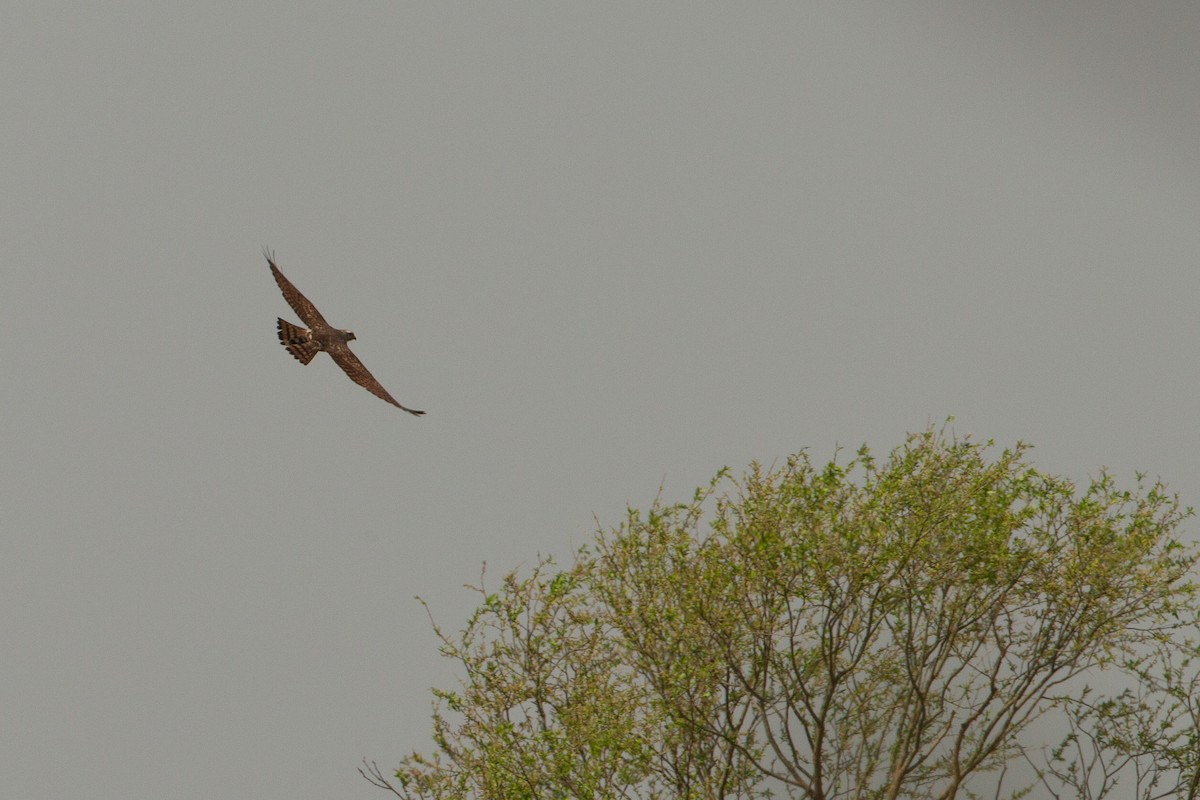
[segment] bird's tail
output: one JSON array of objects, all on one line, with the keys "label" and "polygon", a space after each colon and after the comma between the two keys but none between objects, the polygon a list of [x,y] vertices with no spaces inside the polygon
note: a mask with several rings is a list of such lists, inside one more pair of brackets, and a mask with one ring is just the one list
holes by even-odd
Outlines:
[{"label": "bird's tail", "polygon": [[294,325],[278,317],[277,321],[278,337],[281,343],[296,360],[305,365],[309,364],[319,351],[318,345],[311,340],[309,330]]}]

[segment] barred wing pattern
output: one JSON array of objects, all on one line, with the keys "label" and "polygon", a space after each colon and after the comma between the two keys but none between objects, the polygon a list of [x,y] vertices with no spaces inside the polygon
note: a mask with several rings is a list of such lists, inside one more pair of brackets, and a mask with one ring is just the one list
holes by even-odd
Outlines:
[{"label": "barred wing pattern", "polygon": [[329,326],[327,322],[316,308],[279,270],[274,260],[274,254],[264,248],[263,252],[268,262],[273,275],[286,301],[305,324],[311,327]]},{"label": "barred wing pattern", "polygon": [[396,401],[372,375],[352,351],[344,344],[331,346],[327,351],[331,357],[352,380],[376,396],[395,406],[416,416],[422,416],[425,412],[408,408]]},{"label": "barred wing pattern", "polygon": [[415,416],[421,416],[426,412],[405,407],[393,398],[372,375],[348,347],[347,342],[356,338],[352,331],[332,328],[317,309],[279,270],[274,260],[274,254],[264,248],[264,253],[274,277],[286,301],[309,328],[301,328],[281,318],[277,319],[278,339],[291,355],[302,364],[307,365],[322,350],[328,352],[332,359],[354,382],[381,399]]}]

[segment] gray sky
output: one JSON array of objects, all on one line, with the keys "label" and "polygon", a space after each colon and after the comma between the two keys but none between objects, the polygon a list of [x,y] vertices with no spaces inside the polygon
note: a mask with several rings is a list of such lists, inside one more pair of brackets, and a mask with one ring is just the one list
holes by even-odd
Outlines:
[{"label": "gray sky", "polygon": [[[452,683],[416,594],[454,629],[475,601],[463,588],[487,561],[491,579],[546,552],[565,556],[630,504],[684,497],[721,467],[869,442],[880,452],[953,413],[957,432],[1034,444],[1037,465],[1084,481],[1106,464],[1128,485],[1137,469],[1161,476],[1191,504],[1200,501],[1200,6],[1194,3],[730,4],[9,3],[0,11],[0,437],[0,776],[12,798],[364,798],[382,796],[354,772],[363,755],[387,766],[429,741],[430,686]],[[259,252],[263,244],[333,324],[357,331],[356,353],[401,402],[429,411],[416,420],[353,386],[324,355],[303,369],[275,342],[275,316],[292,318]]]}]

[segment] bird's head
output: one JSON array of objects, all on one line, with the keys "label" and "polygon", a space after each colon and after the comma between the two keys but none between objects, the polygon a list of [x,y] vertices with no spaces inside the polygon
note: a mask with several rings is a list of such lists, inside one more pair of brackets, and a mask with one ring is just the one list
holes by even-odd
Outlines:
[{"label": "bird's head", "polygon": [[341,329],[340,332],[344,335],[345,341],[352,341],[356,339],[354,332],[350,330]]}]

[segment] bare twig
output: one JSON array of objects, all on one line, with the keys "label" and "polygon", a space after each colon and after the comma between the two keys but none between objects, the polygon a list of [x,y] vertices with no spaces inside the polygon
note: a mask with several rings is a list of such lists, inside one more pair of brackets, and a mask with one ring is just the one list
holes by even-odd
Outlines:
[{"label": "bare twig", "polygon": [[375,761],[368,762],[364,757],[363,762],[363,766],[358,768],[359,773],[369,782],[376,787],[387,790],[401,798],[407,797],[399,791],[384,775]]}]

